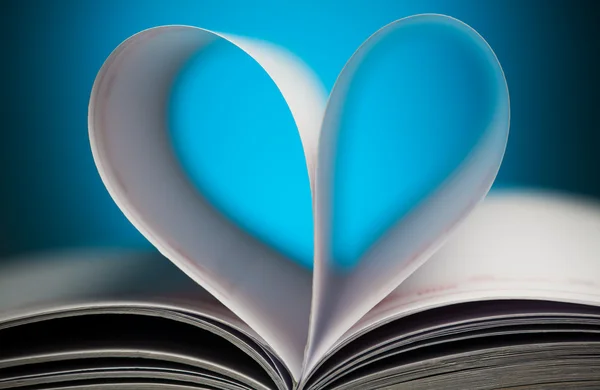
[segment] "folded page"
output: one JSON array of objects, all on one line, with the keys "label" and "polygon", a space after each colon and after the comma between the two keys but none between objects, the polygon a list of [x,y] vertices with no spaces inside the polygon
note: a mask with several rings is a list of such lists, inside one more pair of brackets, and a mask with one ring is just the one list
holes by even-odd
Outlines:
[{"label": "folded page", "polygon": [[[478,33],[455,19],[439,15],[418,15],[391,23],[377,32],[364,43],[347,63],[335,84],[326,109],[320,140],[315,192],[315,274],[309,347],[305,363],[307,373],[345,332],[429,258],[454,228],[487,193],[498,171],[506,145],[509,123],[508,92],[503,72],[493,51]],[[345,228],[336,218],[337,194],[350,189],[375,197],[388,196],[383,200],[394,203],[411,191],[419,200],[364,252],[352,267],[344,267],[335,256],[335,229]],[[442,158],[438,169],[445,172],[440,178],[438,171],[418,170],[419,165],[430,166],[439,153],[449,155],[454,144],[467,135],[476,141],[448,163]],[[372,208],[374,200],[366,198],[360,203],[350,203],[346,213],[359,215],[362,209]],[[355,153],[340,164],[340,139],[348,145],[355,141]],[[473,116],[483,114],[478,122],[472,122],[468,112],[460,111],[467,107],[476,106],[483,101],[482,112],[470,112]],[[355,165],[356,175],[345,175],[346,182],[337,183],[337,176],[350,165]],[[375,133],[382,138],[379,149],[364,153]],[[357,112],[364,113],[362,128],[354,129],[348,117],[356,119]],[[367,96],[374,81],[378,83],[380,95]],[[364,160],[371,171],[364,170],[351,157]],[[428,193],[418,192],[424,183],[434,189]],[[402,185],[404,177],[412,179],[412,187]],[[372,126],[387,126],[386,133],[378,132]],[[391,171],[394,175],[382,181],[383,171]],[[412,160],[402,160],[402,153],[413,156]],[[428,183],[431,177],[439,177],[437,183]],[[397,99],[405,105],[398,106],[390,99]],[[389,120],[383,120],[382,113],[391,115]],[[448,136],[448,145],[438,142]],[[389,79],[381,78],[381,68]],[[416,138],[422,144],[410,145]],[[378,188],[369,189],[370,183],[375,183]],[[395,163],[405,164],[398,167],[389,167]],[[351,214],[345,222],[354,222]],[[389,218],[384,208],[382,218]],[[470,133],[460,133],[467,127]]]},{"label": "folded page", "polygon": [[96,77],[89,106],[89,127],[93,155],[102,179],[118,206],[142,234],[183,271],[222,302],[268,342],[295,376],[299,376],[307,336],[311,291],[312,273],[251,236],[224,218],[192,185],[177,162],[168,138],[166,123],[166,102],[171,85],[178,72],[191,56],[216,41],[234,45],[255,60],[273,80],[288,104],[297,126],[305,151],[309,176],[313,177],[316,143],[325,97],[317,80],[299,60],[283,50],[264,42],[222,34],[188,26],[165,26],[144,31],[128,39],[111,54]]}]

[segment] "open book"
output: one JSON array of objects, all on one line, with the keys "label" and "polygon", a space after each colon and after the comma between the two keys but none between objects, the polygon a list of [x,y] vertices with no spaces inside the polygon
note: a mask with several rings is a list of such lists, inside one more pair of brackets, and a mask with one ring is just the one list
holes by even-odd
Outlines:
[{"label": "open book", "polygon": [[[372,35],[347,62],[328,98],[313,73],[298,59],[282,49],[266,42],[184,26],[163,26],[144,31],[126,40],[110,55],[95,80],[89,107],[89,128],[93,155],[105,186],[128,219],[161,253],[81,250],[5,260],[0,269],[0,388],[63,389],[91,388],[230,389],[401,389],[600,388],[600,206],[583,199],[539,193],[500,192],[486,197],[497,173],[505,150],[509,124],[509,101],[506,80],[496,56],[481,36],[458,20],[439,15],[420,15],[393,22]],[[302,142],[313,202],[314,240],[313,268],[300,265],[226,218],[190,182],[180,166],[169,141],[165,109],[172,82],[185,62],[195,53],[217,42],[234,45],[259,64],[273,81],[289,107]],[[337,262],[334,247],[337,153],[349,110],[355,110],[352,90],[363,86],[361,75],[374,52],[403,47],[402,37],[413,34],[423,37],[423,49],[446,48],[442,58],[465,60],[469,76],[482,78],[476,99],[494,102],[473,144],[433,187],[383,231],[350,267]]]}]

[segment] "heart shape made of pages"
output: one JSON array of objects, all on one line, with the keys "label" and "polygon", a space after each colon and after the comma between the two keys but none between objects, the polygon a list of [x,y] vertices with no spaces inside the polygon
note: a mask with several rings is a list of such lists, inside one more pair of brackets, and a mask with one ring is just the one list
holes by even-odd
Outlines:
[{"label": "heart shape made of pages", "polygon": [[[336,81],[328,100],[315,76],[293,55],[266,42],[217,33],[189,26],[165,26],[146,30],[126,40],[108,58],[96,78],[90,102],[89,125],[93,156],[107,189],[129,220],[168,258],[244,320],[274,349],[297,379],[303,367],[309,369],[348,328],[423,263],[451,231],[488,192],[500,165],[508,136],[509,102],[504,74],[491,48],[474,30],[455,19],[440,15],[418,15],[391,23],[372,35],[352,56]],[[216,44],[258,63],[265,83],[254,85],[282,97],[297,129],[290,129],[290,121],[271,123],[252,111],[244,120],[225,118],[217,126],[220,135],[215,138],[205,126],[192,138],[173,139],[168,129],[168,102],[174,83],[191,60],[200,64]],[[274,157],[293,142],[295,134],[299,135],[307,169],[293,165],[295,179],[283,180],[295,191],[310,187],[314,225],[297,223],[290,208],[309,209],[291,202],[274,205],[272,200],[285,196]],[[206,141],[201,169],[192,171],[196,141]],[[287,130],[291,137],[278,143],[255,136]],[[237,163],[249,166],[222,170],[233,152]],[[245,102],[241,98],[229,111],[233,117]],[[222,90],[215,95],[217,104],[228,100]],[[205,98],[196,115],[215,102]],[[314,238],[304,230],[294,239],[295,230],[314,228]],[[230,127],[237,123],[247,125],[245,132]],[[223,174],[227,184],[212,185]],[[252,161],[255,152],[271,155]],[[296,253],[301,260],[291,261],[288,253]],[[231,93],[247,93],[232,86]],[[269,204],[279,211],[269,215]],[[314,259],[314,274],[308,267]]]}]

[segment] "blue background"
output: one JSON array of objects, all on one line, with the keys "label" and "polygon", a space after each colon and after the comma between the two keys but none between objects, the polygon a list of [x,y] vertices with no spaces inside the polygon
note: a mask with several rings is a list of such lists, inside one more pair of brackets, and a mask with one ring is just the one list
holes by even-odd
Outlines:
[{"label": "blue background", "polygon": [[329,90],[345,62],[361,42],[380,27],[396,19],[413,14],[429,12],[447,14],[466,22],[486,38],[502,63],[511,92],[511,133],[506,156],[495,188],[512,187],[553,188],[600,198],[600,117],[598,111],[600,84],[599,9],[593,2],[523,1],[399,1],[282,1],[278,2],[218,1],[0,1],[1,57],[0,193],[0,257],[24,252],[75,246],[150,247],[144,238],[126,221],[103,187],[91,157],[87,132],[87,106],[92,83],[103,61],[120,42],[140,30],[161,24],[186,24],[262,38],[284,46],[302,58],[319,76]]}]

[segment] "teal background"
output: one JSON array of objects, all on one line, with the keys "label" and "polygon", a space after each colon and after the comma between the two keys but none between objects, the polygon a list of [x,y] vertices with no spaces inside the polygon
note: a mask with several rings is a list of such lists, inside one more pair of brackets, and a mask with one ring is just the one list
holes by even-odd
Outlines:
[{"label": "teal background", "polygon": [[62,1],[2,0],[0,4],[1,54],[0,195],[0,257],[26,252],[69,247],[129,247],[148,248],[149,244],[125,219],[105,191],[92,161],[87,134],[87,104],[94,77],[105,59],[120,42],[140,30],[162,24],[186,24],[262,38],[284,46],[302,58],[318,75],[326,87],[330,88],[344,63],[360,43],[381,26],[401,17],[424,12],[444,13],[464,21],[485,37],[500,59],[509,84],[511,96],[511,133],[505,160],[494,188],[548,188],[600,197],[600,117],[598,113],[600,82],[599,7],[592,1],[411,1],[284,1],[276,2],[220,1]]}]

